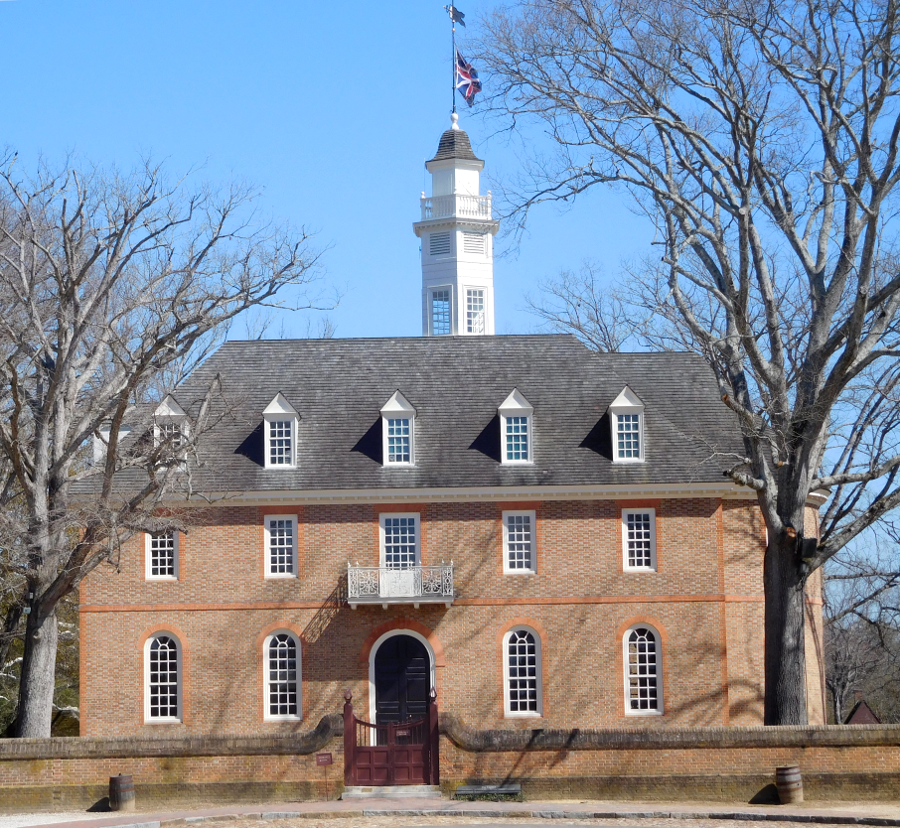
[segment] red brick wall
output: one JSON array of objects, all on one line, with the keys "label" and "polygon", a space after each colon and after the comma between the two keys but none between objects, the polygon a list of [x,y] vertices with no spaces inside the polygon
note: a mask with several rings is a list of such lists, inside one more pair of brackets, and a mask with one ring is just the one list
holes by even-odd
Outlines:
[{"label": "red brick wall", "polygon": [[[138,734],[205,733],[251,734],[296,731],[341,708],[344,687],[352,688],[358,709],[368,710],[368,653],[380,629],[408,627],[423,633],[439,654],[436,670],[440,707],[479,727],[645,727],[759,723],[761,714],[762,670],[762,523],[753,501],[700,498],[647,501],[478,502],[398,505],[220,506],[193,513],[191,530],[180,537],[178,582],[147,582],[144,578],[144,540],[136,537],[123,552],[120,569],[101,568],[82,585],[82,733],[91,736]],[[454,561],[457,598],[452,606],[339,607],[330,602],[348,563],[379,564],[378,515],[387,510],[420,513],[422,564]],[[503,713],[501,639],[513,623],[527,623],[543,634],[544,718],[504,719]],[[303,723],[262,721],[262,642],[268,631],[291,629],[302,639]],[[160,628],[176,633],[183,645],[184,723],[144,725],[143,641]],[[636,622],[653,624],[662,638],[664,716],[625,717],[621,635]],[[621,506],[653,506],[656,511],[657,573],[622,572]],[[536,510],[537,574],[503,575],[501,514],[504,509]],[[298,514],[299,578],[264,579],[264,514]],[[815,681],[820,664],[811,657],[810,678]],[[811,630],[821,609],[811,606]]]}]

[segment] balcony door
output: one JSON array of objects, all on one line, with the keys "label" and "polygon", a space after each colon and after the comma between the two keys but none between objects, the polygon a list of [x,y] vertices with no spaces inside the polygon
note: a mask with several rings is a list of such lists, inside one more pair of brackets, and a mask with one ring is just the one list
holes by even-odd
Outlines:
[{"label": "balcony door", "polygon": [[399,634],[385,639],[378,648],[374,660],[375,706],[377,724],[396,723],[425,716],[427,707],[431,681],[431,671],[429,654],[423,643],[412,636]]},{"label": "balcony door", "polygon": [[415,597],[420,594],[421,573],[419,569],[419,515],[415,513],[407,514],[386,514],[381,516],[382,552],[381,595],[385,597]]}]

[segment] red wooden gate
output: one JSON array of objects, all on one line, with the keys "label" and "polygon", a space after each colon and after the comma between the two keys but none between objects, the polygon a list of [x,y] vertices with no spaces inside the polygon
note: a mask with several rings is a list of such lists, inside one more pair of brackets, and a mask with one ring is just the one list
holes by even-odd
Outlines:
[{"label": "red wooden gate", "polygon": [[439,765],[438,720],[435,690],[431,689],[425,717],[399,723],[379,725],[360,720],[354,715],[350,690],[345,691],[344,726],[345,785],[388,786],[392,785],[439,784]]}]

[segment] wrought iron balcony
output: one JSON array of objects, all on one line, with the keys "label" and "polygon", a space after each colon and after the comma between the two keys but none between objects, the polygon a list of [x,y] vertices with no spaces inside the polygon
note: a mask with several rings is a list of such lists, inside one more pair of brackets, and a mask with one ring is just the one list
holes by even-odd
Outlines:
[{"label": "wrought iron balcony", "polygon": [[491,207],[492,197],[490,193],[484,196],[478,195],[455,194],[442,196],[427,197],[423,194],[421,199],[422,217],[423,221],[434,219],[457,217],[486,220],[490,220],[492,211]]},{"label": "wrought iron balcony", "polygon": [[353,610],[360,604],[380,604],[385,608],[393,604],[413,604],[417,607],[424,603],[442,603],[449,607],[454,598],[453,563],[434,566],[414,566],[403,568],[355,566],[348,562],[347,585],[347,601]]}]

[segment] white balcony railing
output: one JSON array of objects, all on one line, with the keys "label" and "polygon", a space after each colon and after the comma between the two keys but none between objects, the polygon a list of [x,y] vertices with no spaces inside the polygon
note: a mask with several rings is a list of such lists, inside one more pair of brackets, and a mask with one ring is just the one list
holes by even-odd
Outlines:
[{"label": "white balcony railing", "polygon": [[433,197],[421,196],[422,220],[456,217],[488,220],[492,219],[491,202],[492,197],[489,192],[486,196],[457,194]]},{"label": "white balcony railing", "polygon": [[454,598],[453,563],[434,566],[416,566],[404,568],[353,566],[348,561],[347,601],[354,610],[358,604],[381,604],[385,607],[391,604],[445,603],[449,608]]}]

